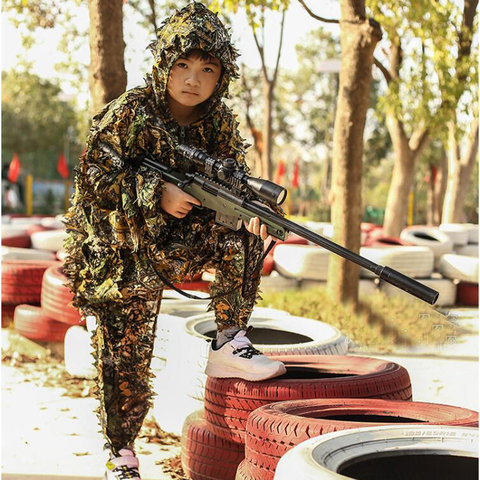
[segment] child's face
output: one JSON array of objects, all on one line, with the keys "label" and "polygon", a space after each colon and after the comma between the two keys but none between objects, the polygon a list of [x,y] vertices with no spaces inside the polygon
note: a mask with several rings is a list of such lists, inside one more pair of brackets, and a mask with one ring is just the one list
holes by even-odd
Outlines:
[{"label": "child's face", "polygon": [[197,57],[179,58],[172,67],[167,87],[167,91],[170,98],[184,107],[195,107],[209,98],[213,93],[220,77],[222,68],[219,60],[215,58],[208,60],[203,60]]}]

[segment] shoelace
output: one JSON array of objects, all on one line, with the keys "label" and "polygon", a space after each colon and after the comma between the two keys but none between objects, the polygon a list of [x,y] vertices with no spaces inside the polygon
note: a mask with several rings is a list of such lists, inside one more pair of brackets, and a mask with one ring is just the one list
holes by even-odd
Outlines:
[{"label": "shoelace", "polygon": [[239,354],[240,357],[244,358],[251,359],[253,355],[262,355],[262,353],[251,345],[249,345],[239,348],[238,348],[232,352],[234,355]]},{"label": "shoelace", "polygon": [[140,478],[139,472],[137,468],[124,466],[117,466],[113,471],[114,474],[121,480],[126,480],[131,479]]}]

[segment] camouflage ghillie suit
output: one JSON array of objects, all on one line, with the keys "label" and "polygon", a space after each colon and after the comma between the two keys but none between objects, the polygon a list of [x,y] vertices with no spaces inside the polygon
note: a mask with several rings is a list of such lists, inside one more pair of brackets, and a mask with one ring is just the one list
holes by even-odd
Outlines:
[{"label": "camouflage ghillie suit", "polygon": [[[218,329],[245,327],[256,300],[261,268],[259,261],[263,252],[263,241],[243,228],[238,233],[215,224],[213,212],[195,208],[181,220],[168,215],[160,207],[163,181],[155,171],[136,166],[132,159],[147,152],[157,160],[183,170],[188,168],[174,150],[178,142],[201,148],[220,158],[231,157],[247,172],[244,143],[239,134],[235,117],[221,99],[227,95],[230,78],[239,77],[235,60],[238,55],[225,28],[216,16],[202,5],[194,2],[165,21],[157,33],[158,40],[151,45],[155,60],[152,73],[146,80],[146,86],[132,89],[110,103],[94,118],[85,153],[76,169],[75,192],[72,206],[66,215],[66,225],[69,236],[65,244],[68,254],[64,269],[74,296],[74,304],[86,315],[95,315],[98,327],[93,337],[98,372],[97,392],[100,399],[99,418],[110,448],[116,453],[121,447],[132,446],[151,403],[150,366],[158,312],[164,286],[157,273],[175,282],[181,282],[187,274],[194,274],[208,268],[216,268],[217,274],[210,294],[228,292],[240,284],[240,289],[211,301],[209,308],[214,310]],[[202,49],[221,60],[223,73],[213,94],[205,104],[200,119],[187,126],[180,126],[171,115],[167,105],[166,90],[171,68],[177,59],[191,49]]]}]

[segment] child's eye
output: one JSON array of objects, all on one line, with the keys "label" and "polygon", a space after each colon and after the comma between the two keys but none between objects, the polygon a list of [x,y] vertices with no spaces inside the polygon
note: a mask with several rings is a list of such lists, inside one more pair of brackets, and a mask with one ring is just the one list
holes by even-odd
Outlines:
[{"label": "child's eye", "polygon": [[203,70],[207,73],[212,73],[214,72],[212,68],[208,67],[207,67]]},{"label": "child's eye", "polygon": [[175,65],[178,67],[183,68],[187,68],[187,64],[183,62],[179,62]]}]

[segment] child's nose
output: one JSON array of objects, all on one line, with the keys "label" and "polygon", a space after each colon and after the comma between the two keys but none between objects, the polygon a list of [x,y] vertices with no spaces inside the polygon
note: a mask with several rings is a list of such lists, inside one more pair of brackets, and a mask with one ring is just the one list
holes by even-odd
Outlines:
[{"label": "child's nose", "polygon": [[188,85],[193,86],[198,86],[199,84],[199,80],[197,75],[194,73],[187,77],[186,82]]}]

